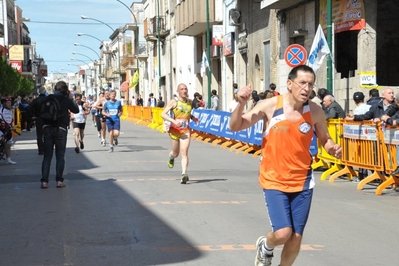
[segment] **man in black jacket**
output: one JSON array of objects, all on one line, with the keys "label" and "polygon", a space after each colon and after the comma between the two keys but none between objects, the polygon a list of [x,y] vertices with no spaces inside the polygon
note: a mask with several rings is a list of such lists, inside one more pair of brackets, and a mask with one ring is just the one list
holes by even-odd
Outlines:
[{"label": "man in black jacket", "polygon": [[33,100],[31,105],[32,109],[33,118],[35,122],[37,140],[38,152],[39,155],[44,155],[44,151],[43,132],[43,122],[40,116],[41,103],[43,102],[46,97],[46,92],[45,88],[42,86],[38,89],[39,91],[39,96]]},{"label": "man in black jacket", "polygon": [[331,119],[345,118],[345,113],[342,107],[337,103],[332,95],[326,95],[323,100],[323,104],[326,109],[325,113],[326,119],[328,119],[333,118]]},{"label": "man in black jacket", "polygon": [[362,115],[347,116],[345,119],[351,121],[358,121],[369,120],[373,119],[375,122],[379,121],[381,117],[394,100],[394,93],[392,88],[385,88],[382,93],[382,99],[377,103],[371,106],[370,110],[364,114]]},{"label": "man in black jacket", "polygon": [[79,108],[75,102],[70,97],[70,92],[67,84],[63,81],[58,81],[54,88],[54,95],[60,104],[62,116],[58,121],[43,120],[44,151],[44,155],[42,163],[42,168],[41,189],[48,189],[49,176],[54,147],[55,147],[56,159],[56,176],[57,188],[61,188],[65,187],[63,175],[65,164],[65,155],[67,139],[67,129],[69,122],[69,112],[75,113],[79,113]]},{"label": "man in black jacket", "polygon": [[[399,126],[399,105],[398,107],[399,101],[399,92],[395,97],[395,103],[393,103],[386,109],[385,113],[381,117],[381,121],[382,121],[389,125],[394,126]],[[399,149],[399,145],[396,146],[397,150],[396,157],[397,165],[399,165]],[[399,174],[399,166],[391,173],[391,175],[395,175]]]},{"label": "man in black jacket", "polygon": [[379,90],[377,89],[370,89],[369,94],[369,99],[367,101],[367,105],[373,106],[372,105],[376,103],[377,103],[382,99],[379,94]]}]

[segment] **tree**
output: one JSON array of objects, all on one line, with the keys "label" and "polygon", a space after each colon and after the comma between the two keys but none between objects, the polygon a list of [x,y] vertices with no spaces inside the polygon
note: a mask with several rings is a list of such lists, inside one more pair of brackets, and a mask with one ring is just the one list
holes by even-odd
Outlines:
[{"label": "tree", "polygon": [[28,95],[32,93],[34,88],[34,83],[26,78],[22,77],[15,69],[8,65],[6,59],[2,57],[0,61],[0,95],[5,96],[16,96],[20,94],[26,94]]}]

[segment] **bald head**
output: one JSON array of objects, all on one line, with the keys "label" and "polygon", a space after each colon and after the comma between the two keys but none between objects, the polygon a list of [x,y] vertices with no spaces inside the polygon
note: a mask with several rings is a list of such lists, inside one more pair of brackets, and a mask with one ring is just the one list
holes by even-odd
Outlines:
[{"label": "bald head", "polygon": [[382,93],[382,97],[385,102],[386,105],[388,105],[393,102],[394,98],[394,92],[392,88],[385,88]]},{"label": "bald head", "polygon": [[327,108],[335,101],[334,97],[331,95],[326,95],[323,99],[323,105]]}]

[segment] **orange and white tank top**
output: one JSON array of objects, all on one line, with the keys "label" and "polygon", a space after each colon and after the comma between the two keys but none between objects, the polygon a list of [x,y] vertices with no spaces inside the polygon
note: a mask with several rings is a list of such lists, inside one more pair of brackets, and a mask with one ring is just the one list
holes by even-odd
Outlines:
[{"label": "orange and white tank top", "polygon": [[301,118],[297,122],[288,121],[284,114],[283,107],[283,96],[278,96],[276,108],[272,117],[263,135],[262,144],[262,160],[260,164],[259,184],[264,189],[272,189],[287,192],[297,192],[313,188],[315,184],[312,168],[311,169],[312,158],[309,151],[313,134],[313,124],[311,118],[310,108],[308,103],[304,104]]}]

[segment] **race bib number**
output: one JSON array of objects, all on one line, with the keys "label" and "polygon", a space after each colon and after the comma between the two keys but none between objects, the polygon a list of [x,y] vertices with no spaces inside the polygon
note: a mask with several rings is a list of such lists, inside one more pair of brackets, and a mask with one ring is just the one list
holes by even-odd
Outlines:
[{"label": "race bib number", "polygon": [[181,123],[180,129],[181,128],[187,128],[189,125],[188,120],[184,119],[177,119],[177,121]]},{"label": "race bib number", "polygon": [[111,109],[113,110],[109,110],[109,114],[113,116],[118,114],[118,110],[116,109]]}]

